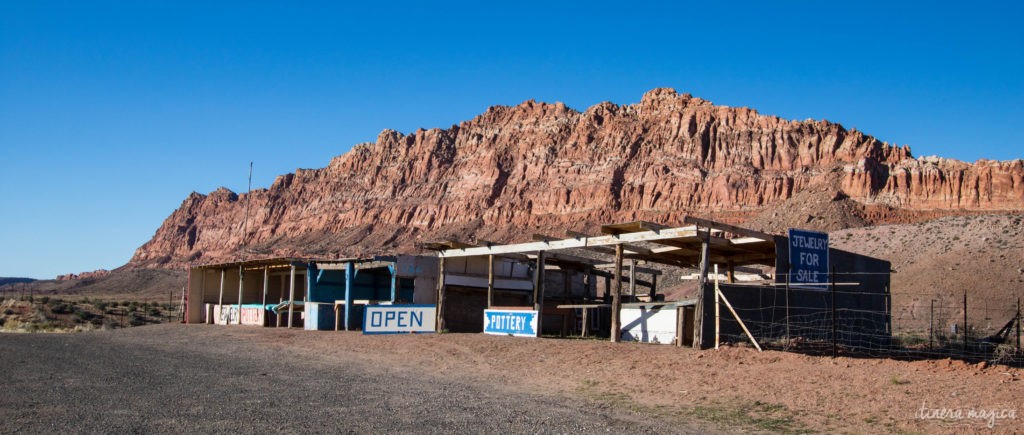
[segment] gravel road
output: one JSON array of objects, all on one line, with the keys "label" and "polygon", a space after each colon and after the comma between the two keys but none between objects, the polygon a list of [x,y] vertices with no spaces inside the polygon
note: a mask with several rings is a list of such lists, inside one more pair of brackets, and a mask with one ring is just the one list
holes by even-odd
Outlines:
[{"label": "gravel road", "polygon": [[599,405],[582,399],[529,393],[511,385],[485,385],[456,377],[371,365],[354,357],[319,358],[296,349],[300,342],[265,347],[225,328],[160,325],[119,330],[69,334],[0,334],[0,432],[97,433],[356,432],[530,433],[601,432],[707,432],[707,428],[676,425],[647,416]]}]

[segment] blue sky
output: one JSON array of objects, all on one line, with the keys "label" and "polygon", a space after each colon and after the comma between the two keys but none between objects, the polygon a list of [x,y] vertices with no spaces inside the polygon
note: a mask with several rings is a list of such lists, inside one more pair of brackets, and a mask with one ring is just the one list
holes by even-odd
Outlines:
[{"label": "blue sky", "polygon": [[347,5],[340,2],[2,1],[0,11],[0,275],[37,277],[121,266],[192,190],[206,193],[222,186],[244,192],[249,161],[255,161],[254,187],[267,187],[278,174],[322,166],[357,143],[371,141],[386,127],[408,133],[418,128],[446,127],[475,116],[495,104],[513,105],[528,99],[563,103],[580,110],[602,101],[633,104],[649,89],[668,86],[727,106],[746,106],[790,119],[827,119],[913,149],[915,155],[937,155],[971,161],[981,158],[1005,160],[1024,157],[1024,85],[1024,9],[1019,2],[889,4],[885,2],[696,2],[504,2],[462,2],[425,6],[417,2]]}]

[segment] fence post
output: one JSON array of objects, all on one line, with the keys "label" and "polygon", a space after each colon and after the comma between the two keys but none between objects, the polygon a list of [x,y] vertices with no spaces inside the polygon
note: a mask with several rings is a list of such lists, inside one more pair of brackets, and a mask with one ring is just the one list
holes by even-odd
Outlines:
[{"label": "fence post", "polygon": [[786,275],[785,300],[786,307],[785,305],[786,313],[785,311],[786,325],[785,323],[786,331],[786,339],[785,343],[786,349],[788,351],[791,345],[790,324],[790,283],[792,266],[788,264],[788,269]]},{"label": "fence post", "polygon": [[933,345],[934,329],[934,311],[935,301],[933,298],[931,301],[930,313],[929,330],[929,349],[930,351],[934,349]]},{"label": "fence post", "polygon": [[1021,316],[1020,303],[1020,299],[1018,296],[1017,303],[1017,343],[1017,348],[1019,354],[1021,351]]},{"label": "fence post", "polygon": [[967,293],[965,288],[963,296],[963,305],[964,317],[963,321],[964,325],[963,330],[963,356],[966,357],[967,356],[968,342],[968,330],[967,299]]},{"label": "fence post", "polygon": [[833,265],[831,272],[831,284],[832,326],[832,355],[834,359],[837,355],[837,327],[836,304],[836,296],[835,273],[835,268]]}]

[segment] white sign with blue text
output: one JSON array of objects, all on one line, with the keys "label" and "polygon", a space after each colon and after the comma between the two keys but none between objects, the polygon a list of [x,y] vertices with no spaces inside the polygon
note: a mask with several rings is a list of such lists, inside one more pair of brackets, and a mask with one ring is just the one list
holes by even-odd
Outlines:
[{"label": "white sign with blue text", "polygon": [[410,333],[435,333],[436,311],[435,305],[408,304],[410,305],[367,305],[364,310],[363,334],[387,334]]},{"label": "white sign with blue text", "polygon": [[829,238],[827,233],[816,232],[796,229],[789,229],[789,238],[790,283],[797,286],[822,289],[826,289],[829,281]]},{"label": "white sign with blue text", "polygon": [[511,310],[489,309],[484,311],[484,333],[495,335],[507,335],[525,337],[537,337],[537,311],[531,310]]}]

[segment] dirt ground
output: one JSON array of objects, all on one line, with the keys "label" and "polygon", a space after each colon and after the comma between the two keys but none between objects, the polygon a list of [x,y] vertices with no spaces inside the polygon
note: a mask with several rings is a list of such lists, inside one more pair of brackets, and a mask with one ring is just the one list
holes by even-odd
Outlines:
[{"label": "dirt ground", "polygon": [[[519,338],[471,334],[443,334],[366,336],[355,333],[321,332],[235,327],[229,329],[237,339],[254,340],[263,346],[289,348],[305,353],[337,357],[353,355],[374,365],[394,365],[487,383],[518,385],[528,390],[571,395],[654,416],[710,423],[729,430],[808,431],[865,433],[882,432],[935,432],[962,433],[966,431],[1017,433],[1024,430],[1024,401],[1024,370],[1002,366],[974,365],[948,360],[906,362],[890,360],[817,357],[739,347],[700,351],[677,347],[577,339]],[[939,419],[944,410],[961,412],[962,418]],[[971,409],[983,412],[982,418],[966,418]]]}]

